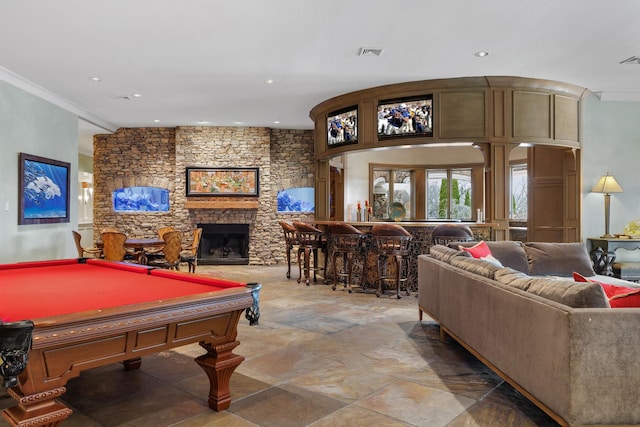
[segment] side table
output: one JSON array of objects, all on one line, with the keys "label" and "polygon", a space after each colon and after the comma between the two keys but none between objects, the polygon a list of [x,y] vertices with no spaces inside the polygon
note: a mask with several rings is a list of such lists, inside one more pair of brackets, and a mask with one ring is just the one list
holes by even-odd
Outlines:
[{"label": "side table", "polygon": [[619,248],[624,248],[630,250],[640,249],[640,239],[627,239],[598,237],[587,238],[587,248],[592,260],[594,271],[598,274],[610,276],[614,276],[613,265],[616,257],[615,250]]}]

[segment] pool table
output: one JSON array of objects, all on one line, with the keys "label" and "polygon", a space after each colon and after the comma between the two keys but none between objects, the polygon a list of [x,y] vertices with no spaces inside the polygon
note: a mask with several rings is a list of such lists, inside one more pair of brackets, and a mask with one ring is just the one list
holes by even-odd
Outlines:
[{"label": "pool table", "polygon": [[126,369],[139,368],[142,356],[199,341],[206,353],[195,359],[210,379],[209,406],[216,411],[227,409],[231,403],[229,385],[231,374],[245,358],[232,352],[239,343],[236,339],[238,322],[244,311],[251,324],[256,324],[259,318],[258,297],[261,284],[247,284],[136,265],[89,259],[70,259],[0,265],[0,321],[7,322],[29,319],[34,323],[32,346],[26,368],[18,377],[18,384],[7,391],[18,403],[2,413],[12,426],[56,426],[73,412],[58,399],[66,390],[66,382],[85,370],[116,362],[123,362]]}]

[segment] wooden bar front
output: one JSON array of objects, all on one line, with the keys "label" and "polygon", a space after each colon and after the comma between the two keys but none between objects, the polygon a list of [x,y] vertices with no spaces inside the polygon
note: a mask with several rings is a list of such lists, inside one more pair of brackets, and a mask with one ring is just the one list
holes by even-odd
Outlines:
[{"label": "wooden bar front", "polygon": [[[432,233],[434,228],[444,222],[420,221],[402,221],[392,223],[403,226],[413,237],[410,247],[410,268],[407,282],[410,292],[417,292],[417,259],[420,254],[429,254],[429,249],[433,244]],[[353,226],[368,235],[366,240],[367,265],[365,270],[367,274],[365,283],[368,290],[375,289],[377,285],[377,261],[373,249],[373,241],[370,237],[372,227],[377,224],[388,224],[392,222],[383,222],[369,221],[367,222],[343,222]],[[472,231],[476,241],[487,240],[493,240],[492,232],[494,224],[490,223],[460,222],[453,222],[454,224],[467,225]],[[356,259],[353,271],[352,284],[360,284],[363,270],[361,259]],[[313,222],[318,228],[326,230],[328,225],[336,223],[337,221],[318,220]],[[333,268],[329,258],[327,277],[333,278],[331,274]],[[341,260],[337,259],[338,270],[342,267]],[[329,247],[329,255],[331,252],[331,247]]]}]

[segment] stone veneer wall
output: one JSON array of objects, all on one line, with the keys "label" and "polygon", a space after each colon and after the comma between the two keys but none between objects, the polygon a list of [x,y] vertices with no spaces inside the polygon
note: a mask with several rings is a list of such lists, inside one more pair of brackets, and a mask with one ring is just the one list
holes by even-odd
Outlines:
[{"label": "stone veneer wall", "polygon": [[[190,231],[199,223],[248,223],[250,227],[249,264],[268,265],[286,261],[282,230],[277,221],[283,219],[289,221],[313,218],[314,214],[277,214],[277,191],[287,187],[314,186],[313,131],[293,130],[278,130],[266,128],[198,127],[169,128],[122,128],[112,135],[95,135],[94,140],[94,237],[98,239],[101,228],[115,227],[132,236],[143,237],[155,237],[157,228],[170,225],[179,229],[190,238]],[[223,208],[186,209],[186,170],[188,166],[237,167],[260,167],[260,192],[257,209]],[[115,213],[112,208],[111,193],[115,189],[134,185],[163,187],[170,189],[170,211],[165,213],[150,212],[140,213]]]},{"label": "stone veneer wall", "polygon": [[[287,188],[298,187],[315,187],[314,144],[314,131],[271,129],[271,136],[272,182],[274,189],[274,198],[272,207],[273,221],[272,251],[275,263],[286,263],[286,254],[284,250],[284,235],[282,229],[277,222],[281,220],[289,222],[301,220],[311,220],[315,219],[315,214],[299,214],[277,213],[277,202],[275,198],[277,192]],[[292,260],[296,259],[292,253]]]},{"label": "stone veneer wall", "polygon": [[[175,185],[176,170],[175,151],[175,128],[122,128],[110,135],[94,135],[94,164],[93,168],[94,202],[94,238],[98,238],[101,230],[106,227],[118,228],[130,236],[141,237],[156,237],[155,230],[161,226],[185,223],[185,217],[176,198]],[[112,192],[117,189],[132,186],[151,186],[170,189],[170,212],[118,213],[113,211]]]}]

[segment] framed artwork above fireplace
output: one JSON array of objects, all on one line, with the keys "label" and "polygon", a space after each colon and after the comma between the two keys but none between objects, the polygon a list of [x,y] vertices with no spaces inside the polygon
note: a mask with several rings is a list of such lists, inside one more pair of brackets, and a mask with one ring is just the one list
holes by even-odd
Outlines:
[{"label": "framed artwork above fireplace", "polygon": [[195,196],[259,196],[259,168],[207,167],[188,167],[186,170],[186,188],[188,197]]}]

